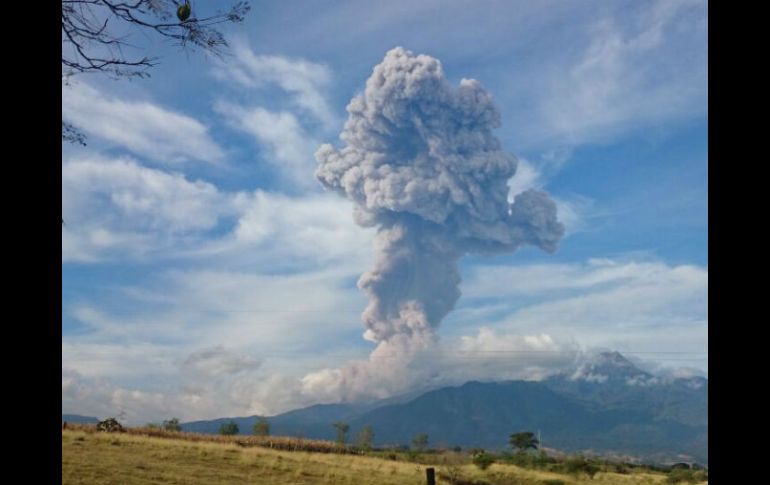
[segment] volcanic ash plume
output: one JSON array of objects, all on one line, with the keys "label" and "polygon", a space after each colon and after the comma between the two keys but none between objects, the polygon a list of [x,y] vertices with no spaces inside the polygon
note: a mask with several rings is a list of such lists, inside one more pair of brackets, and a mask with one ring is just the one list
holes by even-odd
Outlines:
[{"label": "volcanic ash plume", "polygon": [[[349,116],[340,138],[347,144],[341,151],[326,143],[315,152],[319,164],[316,175],[323,185],[355,202],[354,217],[359,226],[377,226],[375,266],[360,278],[358,285],[370,298],[362,317],[366,327],[365,338],[379,343],[368,363],[351,364],[333,374],[343,398],[353,398],[364,391],[360,379],[377,377],[381,388],[391,385],[384,367],[392,371],[435,342],[437,326],[453,308],[460,295],[457,261],[466,253],[489,254],[511,252],[526,243],[553,253],[565,229],[556,219],[556,205],[545,193],[531,189],[517,195],[512,204],[507,201],[508,181],[515,173],[518,159],[503,151],[492,130],[500,125],[500,116],[489,95],[476,80],[463,79],[456,88],[447,83],[439,60],[396,47],[375,67],[363,93],[353,97],[347,108]],[[393,358],[376,363],[376,356]]]}]

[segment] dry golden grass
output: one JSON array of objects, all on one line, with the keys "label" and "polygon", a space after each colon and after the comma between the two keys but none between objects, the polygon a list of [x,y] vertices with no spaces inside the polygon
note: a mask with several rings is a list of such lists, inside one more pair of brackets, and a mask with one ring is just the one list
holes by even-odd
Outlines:
[{"label": "dry golden grass", "polygon": [[[210,442],[224,444],[232,444],[244,447],[260,446],[275,449],[291,451],[308,451],[322,453],[355,454],[357,453],[353,450],[338,446],[334,442],[301,438],[276,436],[268,436],[264,437],[244,435],[234,435],[230,436],[198,433],[168,431],[158,428],[142,427],[125,428],[125,434],[151,437],[155,437],[197,442]],[[97,433],[95,425],[69,424],[67,430],[76,430],[85,432],[90,434]]]},{"label": "dry golden grass", "polygon": [[[305,440],[303,446],[313,443],[319,444],[325,452],[292,451],[252,444],[267,438],[236,436],[231,437],[157,431],[149,434],[146,429],[130,429],[125,433],[97,433],[86,427],[62,430],[62,484],[101,485],[139,485],[152,484],[191,485],[229,485],[248,484],[287,485],[292,484],[421,485],[425,483],[425,470],[430,465],[436,467],[438,484],[448,484],[446,477],[453,475],[469,481],[481,481],[496,485],[543,485],[546,480],[560,480],[566,485],[612,484],[623,485],[652,485],[665,483],[665,475],[657,473],[636,473],[625,475],[599,472],[592,481],[585,477],[577,477],[520,468],[512,465],[495,464],[485,471],[459,460],[448,460],[437,456],[435,464],[429,465],[358,455],[330,453],[334,443]],[[299,443],[295,438],[272,438],[273,443]],[[239,439],[248,445],[237,444]]]}]

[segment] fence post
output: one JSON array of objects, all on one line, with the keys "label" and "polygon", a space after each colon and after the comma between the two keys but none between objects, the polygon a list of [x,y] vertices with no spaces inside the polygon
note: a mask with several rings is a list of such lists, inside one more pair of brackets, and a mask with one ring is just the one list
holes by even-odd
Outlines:
[{"label": "fence post", "polygon": [[426,475],[427,485],[435,485],[435,472],[434,468],[430,467],[432,468],[426,468]]}]

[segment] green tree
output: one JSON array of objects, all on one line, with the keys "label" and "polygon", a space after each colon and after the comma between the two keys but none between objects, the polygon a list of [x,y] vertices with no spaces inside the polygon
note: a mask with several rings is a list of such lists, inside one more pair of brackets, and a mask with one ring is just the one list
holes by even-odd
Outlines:
[{"label": "green tree", "polygon": [[519,452],[524,452],[529,449],[538,449],[539,443],[533,432],[518,432],[510,435],[509,442],[514,449]]},{"label": "green tree", "polygon": [[231,420],[231,421],[222,424],[219,429],[219,434],[224,435],[237,435],[239,432],[239,427],[235,422]]},{"label": "green tree", "polygon": [[342,446],[346,444],[347,438],[347,434],[349,430],[349,425],[344,422],[341,421],[333,423],[333,427],[337,429],[337,433],[336,442],[337,444]]},{"label": "green tree", "polygon": [[163,429],[167,431],[181,431],[181,426],[178,418],[175,417],[171,419],[163,421],[162,426]]},{"label": "green tree", "polygon": [[420,433],[414,437],[412,441],[413,449],[417,451],[423,451],[427,447],[428,441],[428,435],[425,433]]},{"label": "green tree", "polygon": [[366,425],[358,434],[356,440],[356,445],[360,448],[367,451],[371,450],[373,443],[374,433],[370,425]]},{"label": "green tree", "polygon": [[270,436],[270,426],[268,421],[264,418],[259,418],[254,424],[252,430],[254,435],[261,436]]},{"label": "green tree", "polygon": [[494,463],[495,459],[492,455],[483,450],[472,454],[472,462],[479,468],[483,470],[487,469],[490,465]]}]

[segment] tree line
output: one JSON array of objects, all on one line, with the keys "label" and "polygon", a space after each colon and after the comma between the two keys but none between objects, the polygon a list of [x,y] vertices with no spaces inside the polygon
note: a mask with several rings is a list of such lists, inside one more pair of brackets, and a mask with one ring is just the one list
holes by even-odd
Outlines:
[{"label": "tree line", "polygon": [[[509,445],[518,453],[524,453],[530,450],[537,450],[540,443],[533,432],[525,431],[511,434],[509,438]],[[357,434],[352,444],[357,448],[368,452],[374,448],[374,440],[375,434],[373,429],[370,425],[366,425]],[[350,425],[343,421],[338,421],[331,424],[336,431],[335,443],[343,448],[348,445],[348,434],[350,430]],[[428,433],[418,433],[411,441],[411,450],[417,452],[423,452],[428,449],[429,437]],[[260,418],[252,425],[252,434],[258,436],[270,436],[270,425],[266,418]],[[236,435],[240,433],[239,427],[233,420],[220,424],[219,435]],[[470,451],[480,463],[487,459],[484,450],[476,449]],[[163,428],[178,432],[181,428],[169,428],[167,423],[172,423],[178,427],[178,419],[174,419],[164,422]],[[460,451],[459,447],[455,447],[455,451]]]}]

